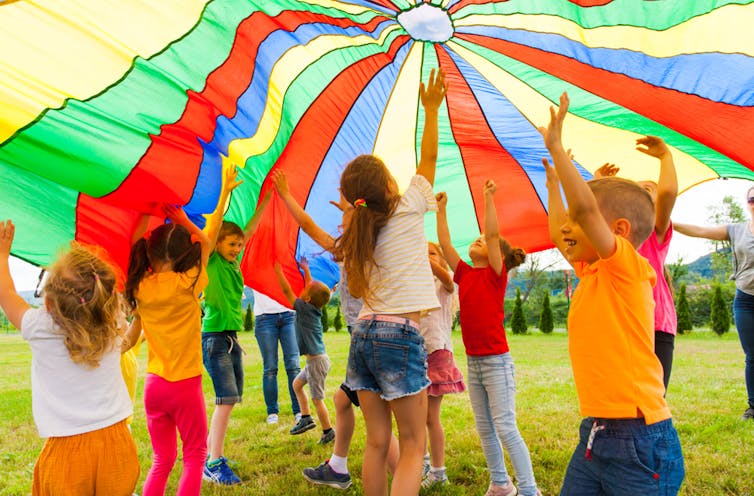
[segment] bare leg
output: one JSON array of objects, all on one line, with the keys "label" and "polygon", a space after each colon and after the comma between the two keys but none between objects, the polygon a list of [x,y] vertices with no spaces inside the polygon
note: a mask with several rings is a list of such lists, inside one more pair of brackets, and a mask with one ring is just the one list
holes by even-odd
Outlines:
[{"label": "bare leg", "polygon": [[[326,430],[332,428],[329,415],[325,402],[321,399],[313,399],[312,401],[314,404],[316,411],[317,417],[323,430]],[[299,402],[301,406],[303,412],[304,404],[299,398]]]},{"label": "bare leg", "polygon": [[391,436],[390,443],[387,456],[387,468],[390,474],[395,475],[396,470],[400,453],[399,448],[399,444],[398,440],[391,431]]},{"label": "bare leg", "polygon": [[339,387],[333,397],[336,416],[335,420],[336,430],[336,436],[334,441],[333,454],[340,457],[345,458],[348,456],[350,445],[354,431],[355,425],[355,417],[352,403],[344,391]]},{"label": "bare leg", "polygon": [[296,378],[293,382],[293,388],[295,395],[300,407],[300,412],[303,416],[310,415],[310,410],[308,398],[304,389],[306,382],[299,380],[301,379]]},{"label": "bare leg", "polygon": [[441,467],[445,466],[444,457],[445,437],[443,427],[441,423],[440,413],[443,396],[428,396],[428,407],[427,424],[429,439],[431,458],[431,465],[434,467]]},{"label": "bare leg", "polygon": [[400,453],[391,488],[391,496],[416,496],[420,489],[423,458],[426,442],[427,398],[426,389],[416,394],[396,399],[390,402],[390,406],[395,416],[399,434],[399,449]]},{"label": "bare leg", "polygon": [[224,455],[224,444],[229,420],[234,404],[218,404],[215,409],[212,416],[208,439],[208,449],[211,460],[216,460]]},{"label": "bare leg", "polygon": [[[386,461],[392,433],[392,420],[390,406],[387,402],[381,399],[378,394],[370,391],[360,390],[358,394],[360,404],[365,420],[367,437],[362,468],[362,482],[365,496],[385,496],[387,492],[387,484]],[[418,484],[412,495],[418,494]]]}]

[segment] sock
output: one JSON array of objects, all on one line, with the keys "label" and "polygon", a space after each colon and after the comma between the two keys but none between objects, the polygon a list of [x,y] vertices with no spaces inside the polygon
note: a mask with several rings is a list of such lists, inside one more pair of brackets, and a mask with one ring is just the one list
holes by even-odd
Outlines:
[{"label": "sock", "polygon": [[207,461],[207,466],[211,468],[212,467],[214,467],[220,464],[221,462],[221,458],[217,458],[217,459],[211,461]]},{"label": "sock", "polygon": [[329,429],[323,429],[323,434],[327,434],[333,430],[332,428],[327,428]]},{"label": "sock", "polygon": [[446,467],[445,466],[441,467],[437,467],[431,466],[430,471],[431,473],[435,475],[440,476],[444,475],[446,471]]},{"label": "sock", "polygon": [[311,417],[310,413],[309,415],[302,415],[302,417],[300,418],[305,419],[311,418]]},{"label": "sock", "polygon": [[341,457],[333,454],[329,461],[330,468],[335,472],[341,474],[347,474],[349,473],[347,465],[347,457]]}]

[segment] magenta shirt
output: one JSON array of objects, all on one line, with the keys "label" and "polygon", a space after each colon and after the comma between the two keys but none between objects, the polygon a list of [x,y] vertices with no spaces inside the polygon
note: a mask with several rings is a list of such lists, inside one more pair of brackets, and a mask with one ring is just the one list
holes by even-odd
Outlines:
[{"label": "magenta shirt", "polygon": [[669,246],[673,233],[672,223],[668,228],[664,242],[660,245],[656,232],[653,230],[649,237],[641,246],[638,250],[638,253],[645,257],[655,271],[657,276],[657,282],[653,288],[653,295],[655,303],[655,320],[654,329],[674,335],[677,333],[677,318],[674,303],[670,289],[664,275],[663,269],[668,252]]}]

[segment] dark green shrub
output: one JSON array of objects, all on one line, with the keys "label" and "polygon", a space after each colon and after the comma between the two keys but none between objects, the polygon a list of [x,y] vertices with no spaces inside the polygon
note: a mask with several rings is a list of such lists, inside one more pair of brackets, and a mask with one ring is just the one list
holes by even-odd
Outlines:
[{"label": "dark green shrub", "polygon": [[731,320],[729,311],[723,296],[721,285],[716,285],[714,289],[710,312],[710,325],[712,329],[716,334],[721,335],[729,331],[730,323]]},{"label": "dark green shrub", "polygon": [[548,334],[552,332],[554,328],[553,317],[553,313],[550,305],[550,301],[549,294],[545,294],[542,304],[542,308],[539,321],[539,329],[544,333]]},{"label": "dark green shrub", "polygon": [[249,332],[253,330],[254,326],[254,318],[251,305],[246,307],[246,311],[244,321],[244,331]]},{"label": "dark green shrub", "polygon": [[329,325],[328,306],[326,305],[321,308],[322,313],[321,318],[322,328],[323,332],[327,332],[329,329]]},{"label": "dark green shrub", "polygon": [[527,325],[523,309],[523,303],[522,303],[520,290],[517,287],[516,293],[516,297],[513,312],[510,323],[512,332],[515,334],[525,334],[527,331]]},{"label": "dark green shrub", "polygon": [[337,306],[336,314],[333,320],[333,326],[336,332],[338,332],[342,330],[343,326],[343,321],[341,313],[340,306]]},{"label": "dark green shrub", "polygon": [[677,331],[681,334],[685,334],[691,331],[693,327],[689,303],[687,296],[687,288],[685,283],[683,283],[680,288],[678,296],[677,309]]}]

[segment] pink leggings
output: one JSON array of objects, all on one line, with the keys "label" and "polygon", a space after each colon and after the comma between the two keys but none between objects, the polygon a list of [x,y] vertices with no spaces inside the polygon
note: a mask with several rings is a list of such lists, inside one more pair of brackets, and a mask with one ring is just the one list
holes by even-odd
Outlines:
[{"label": "pink leggings", "polygon": [[206,410],[202,388],[202,378],[199,376],[175,382],[168,381],[154,374],[146,374],[144,400],[148,428],[154,453],[153,462],[146,479],[143,489],[143,496],[164,496],[167,481],[176,459],[177,450],[176,427],[180,434],[183,445],[183,468],[177,492],[178,496],[200,496],[203,469],[206,455],[207,423]]}]

